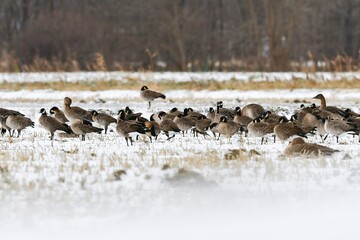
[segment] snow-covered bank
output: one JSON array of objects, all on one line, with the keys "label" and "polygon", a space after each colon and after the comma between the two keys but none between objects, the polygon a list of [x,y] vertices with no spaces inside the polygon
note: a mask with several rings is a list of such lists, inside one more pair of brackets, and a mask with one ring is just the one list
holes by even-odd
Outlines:
[{"label": "snow-covered bank", "polygon": [[349,80],[360,80],[360,72],[339,72],[335,73],[329,72],[307,73],[301,72],[75,72],[71,73],[67,72],[61,73],[45,73],[0,73],[0,83],[5,82],[13,83],[18,82],[57,82],[61,81],[68,82],[97,81],[108,81],[113,80],[123,82],[131,81],[150,82],[160,82],[169,81],[180,82],[203,81],[213,80],[214,81],[267,81],[288,81],[296,79],[310,79],[316,81]]}]

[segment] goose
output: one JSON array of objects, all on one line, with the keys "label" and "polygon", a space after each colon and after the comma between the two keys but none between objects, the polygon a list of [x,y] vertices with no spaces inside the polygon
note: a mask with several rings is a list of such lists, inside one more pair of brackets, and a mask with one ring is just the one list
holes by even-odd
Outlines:
[{"label": "goose", "polygon": [[57,107],[55,106],[51,108],[49,112],[52,116],[53,114],[55,118],[59,121],[64,124],[65,123],[70,121],[65,117],[65,116],[63,112],[64,111],[62,111]]},{"label": "goose", "polygon": [[98,113],[98,112],[94,110],[92,111],[91,112],[92,116],[92,120],[101,126],[104,127],[104,133],[107,134],[107,132],[108,126],[112,123],[117,123],[117,120],[113,117],[105,113]]},{"label": "goose", "polygon": [[189,130],[196,125],[196,121],[193,117],[189,116],[186,116],[182,114],[180,114],[173,119],[175,120],[173,120],[180,130],[182,131],[183,135],[184,136],[185,136],[185,132]]},{"label": "goose", "polygon": [[145,134],[146,132],[145,126],[144,123],[132,120],[125,120],[125,112],[121,112],[118,117],[117,122],[116,130],[117,132],[120,136],[125,138],[128,147],[129,146],[128,141],[129,139],[132,146],[133,144],[133,137],[137,137],[140,134]]},{"label": "goose", "polygon": [[274,125],[264,122],[263,123],[259,117],[257,118],[255,118],[252,122],[248,124],[247,128],[250,135],[257,137],[262,137],[261,144],[262,145],[264,141],[264,139],[267,135],[275,133],[274,132]]},{"label": "goose", "polygon": [[236,111],[236,114],[233,120],[235,122],[239,124],[243,127],[243,129],[245,132],[245,136],[247,136],[248,130],[247,128],[248,124],[252,122],[253,120],[252,118],[248,116],[242,115],[242,112],[240,108]]},{"label": "goose", "polygon": [[253,119],[260,117],[261,115],[265,113],[265,110],[261,105],[257,104],[248,104],[242,108],[242,115],[248,116],[252,118]]},{"label": "goose", "polygon": [[324,146],[316,144],[310,143],[306,143],[303,138],[297,137],[292,140],[285,150],[284,153],[285,156],[304,155],[312,155],[316,156],[323,155],[331,155],[336,152],[339,152],[339,150],[334,149]]},{"label": "goose", "polygon": [[64,109],[63,109],[65,117],[71,121],[69,122],[73,122],[73,120],[78,119],[82,120],[86,120],[90,122],[92,122],[92,116],[91,112],[85,110],[79,107],[73,106],[71,106],[72,102],[71,98],[67,97],[65,97],[64,100]]},{"label": "goose", "polygon": [[50,132],[50,140],[53,140],[54,134],[57,131],[61,131],[65,132],[69,134],[73,133],[73,132],[70,127],[66,124],[64,124],[59,121],[55,118],[47,115],[46,110],[43,108],[41,108],[40,111],[41,115],[38,120],[41,126],[46,130]]},{"label": "goose", "polygon": [[18,133],[17,137],[19,137],[22,130],[26,128],[26,127],[30,127],[34,128],[34,123],[31,119],[21,115],[15,113],[11,113],[6,119],[5,123],[12,131],[13,129],[12,134],[10,131],[10,137],[14,136],[14,133],[16,129]]},{"label": "goose", "polygon": [[195,128],[196,134],[200,133],[201,134],[205,137],[205,135],[208,135],[206,131],[210,129],[209,128],[211,124],[212,120],[206,117],[207,116],[201,115],[203,116],[199,116],[197,122],[196,120]]},{"label": "goose", "polygon": [[333,119],[329,117],[325,119],[325,121],[324,128],[326,132],[332,135],[336,136],[337,142],[338,144],[339,136],[344,133],[348,133],[353,132],[358,133],[359,130],[357,129],[355,124],[348,122],[345,121],[341,119]]},{"label": "goose", "polygon": [[166,99],[166,96],[163,94],[162,93],[150,90],[149,90],[147,86],[142,86],[140,93],[140,97],[144,100],[148,102],[149,106],[148,108],[151,108],[151,101],[153,101],[158,98],[161,98]]},{"label": "goose", "polygon": [[18,115],[25,116],[25,115],[17,111],[9,109],[1,108],[0,109],[0,116],[6,117],[12,114],[14,115]]},{"label": "goose", "polygon": [[[165,115],[160,115],[159,116],[161,121],[159,125],[160,125],[160,128],[165,134],[168,138],[167,140],[169,140],[174,137],[175,137],[175,133],[177,133],[181,131],[180,129],[174,121],[169,119],[161,119],[165,116],[166,116],[166,112]],[[170,134],[173,134],[172,138],[171,136],[170,138]]]},{"label": "goose", "polygon": [[342,110],[341,109],[334,106],[327,106],[326,103],[325,97],[321,94],[319,94],[315,96],[314,99],[316,99],[320,100],[320,108],[318,108],[322,111],[326,111],[331,113],[340,117],[340,118],[346,115],[346,112]]},{"label": "goose", "polygon": [[223,116],[220,119],[220,121],[217,127],[219,134],[224,135],[229,137],[229,139],[240,130],[240,125],[237,123],[228,120],[227,117]]},{"label": "goose", "polygon": [[216,104],[219,106],[219,112],[220,114],[225,116],[229,119],[233,119],[236,113],[236,110],[240,107],[237,107],[234,111],[233,109],[225,108],[223,107],[223,103],[224,102],[220,101]]},{"label": "goose", "polygon": [[89,125],[83,122],[86,120],[76,119],[74,119],[71,123],[71,130],[76,134],[80,135],[81,137],[81,141],[85,141],[85,135],[88,133],[101,133],[103,129]]},{"label": "goose", "polygon": [[287,118],[283,117],[281,117],[278,124],[274,127],[274,132],[276,137],[282,141],[288,140],[290,138],[294,136],[300,136],[306,138],[307,138],[306,133],[300,128],[291,122],[288,121]]}]

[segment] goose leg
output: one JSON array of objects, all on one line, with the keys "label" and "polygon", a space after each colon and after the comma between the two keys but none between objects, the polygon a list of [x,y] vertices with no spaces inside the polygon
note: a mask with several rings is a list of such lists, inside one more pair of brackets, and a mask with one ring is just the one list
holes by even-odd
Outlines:
[{"label": "goose leg", "polygon": [[337,144],[339,140],[339,136],[336,136],[337,142]]},{"label": "goose leg", "polygon": [[326,134],[324,138],[324,142],[326,140],[329,134]]},{"label": "goose leg", "polygon": [[51,140],[53,140],[54,134],[54,132],[51,132],[50,139]]},{"label": "goose leg", "polygon": [[108,126],[105,126],[104,129],[105,136],[107,133]]},{"label": "goose leg", "polygon": [[85,134],[82,134],[82,141],[85,141]]},{"label": "goose leg", "polygon": [[264,139],[264,137],[262,137],[261,141],[261,145],[263,145]]},{"label": "goose leg", "polygon": [[133,146],[133,142],[132,137],[129,137],[131,145],[132,146]]},{"label": "goose leg", "polygon": [[276,135],[273,135],[274,139],[274,143],[276,143]]},{"label": "goose leg", "polygon": [[152,137],[150,136],[149,135],[150,143],[152,143]]},{"label": "goose leg", "polygon": [[217,139],[218,141],[220,138],[221,134],[219,132],[219,135]]},{"label": "goose leg", "polygon": [[151,102],[149,100],[148,105],[149,103],[148,109],[152,108],[151,107]]},{"label": "goose leg", "polygon": [[22,130],[17,130],[18,133],[17,138],[19,138],[21,131]]},{"label": "goose leg", "polygon": [[128,141],[128,137],[125,137],[125,138],[127,145],[128,146],[129,146]]}]

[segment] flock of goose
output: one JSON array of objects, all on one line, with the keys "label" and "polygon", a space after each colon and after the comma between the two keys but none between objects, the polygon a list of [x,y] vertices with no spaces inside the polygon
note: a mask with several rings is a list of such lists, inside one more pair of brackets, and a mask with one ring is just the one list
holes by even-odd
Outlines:
[{"label": "flock of goose", "polygon": [[[115,124],[117,133],[126,140],[128,147],[140,135],[147,135],[152,143],[152,137],[156,139],[163,132],[169,141],[177,133],[191,131],[194,136],[201,134],[205,138],[211,134],[218,140],[221,135],[229,137],[239,133],[245,133],[245,136],[250,135],[261,138],[261,145],[268,136],[273,136],[275,140],[288,141],[292,140],[285,151],[285,155],[303,154],[328,155],[338,151],[319,144],[305,142],[306,136],[318,134],[324,142],[329,134],[336,136],[337,143],[341,134],[348,134],[359,135],[360,125],[360,115],[349,109],[343,109],[333,106],[327,106],[325,98],[321,93],[313,98],[320,100],[320,105],[301,106],[289,120],[286,116],[281,116],[271,111],[266,111],[260,104],[248,104],[242,108],[238,107],[232,109],[224,108],[221,101],[217,102],[216,108],[210,107],[207,114],[195,111],[191,108],[185,108],[182,112],[175,107],[168,111],[161,111],[153,113],[149,119],[142,117],[142,113],[136,113],[128,107],[119,111],[117,119],[106,113],[93,110],[89,111],[72,105],[72,101],[69,97],[65,97],[62,111],[57,107],[51,107],[49,116],[43,107],[40,111],[41,115],[38,121],[41,126],[50,133],[50,139],[53,140],[55,131],[60,131],[81,136],[81,140],[85,141],[85,135],[89,133],[100,133],[104,130],[105,135],[110,124]],[[34,127],[34,122],[18,111],[0,108],[0,122],[2,136],[8,131],[12,138],[17,130],[17,137],[19,137],[22,130],[28,127]],[[140,91],[140,97],[148,103],[150,109],[152,101],[158,98],[167,98],[164,94],[155,91],[149,90],[147,86],[143,86]],[[94,122],[99,127],[93,126]]]}]

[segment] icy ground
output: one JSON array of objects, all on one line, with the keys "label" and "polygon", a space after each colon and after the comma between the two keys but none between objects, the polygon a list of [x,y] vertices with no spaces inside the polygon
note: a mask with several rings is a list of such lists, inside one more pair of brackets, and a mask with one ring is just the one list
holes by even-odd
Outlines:
[{"label": "icy ground", "polygon": [[[169,142],[162,136],[152,144],[145,137],[128,148],[124,139],[120,139],[114,131],[106,135],[87,135],[86,143],[77,138],[65,138],[57,135],[53,144],[48,138],[48,134],[36,124],[35,129],[25,129],[19,139],[6,137],[0,139],[0,229],[1,239],[101,239],[107,238],[118,239],[347,239],[358,239],[360,231],[358,220],[360,213],[360,156],[358,138],[343,135],[337,145],[334,138],[328,138],[325,144],[342,151],[332,157],[308,158],[286,158],[281,154],[288,143],[268,141],[266,145],[260,145],[260,140],[252,137],[235,136],[230,140],[223,138],[219,141],[208,138],[178,135]],[[70,92],[40,91],[0,92],[0,106],[18,110],[35,120],[39,117],[39,110],[43,107],[48,110],[53,106],[62,106],[63,96],[72,97],[74,105],[89,109],[105,109],[114,114],[120,109],[128,106],[148,117],[152,111],[168,110],[175,106],[181,109],[189,106],[204,112],[218,100],[223,100],[225,107],[243,106],[251,102],[261,103],[267,108],[289,117],[303,101],[311,103],[318,90],[297,90],[293,91],[220,91],[216,92],[166,91],[167,101],[154,101],[152,110],[148,112],[146,103],[141,102],[136,91]],[[328,98],[328,104],[347,107],[359,112],[359,90],[330,90],[321,92]],[[319,137],[309,137],[310,142],[320,142]],[[125,170],[127,175],[121,175],[119,170]]]}]

